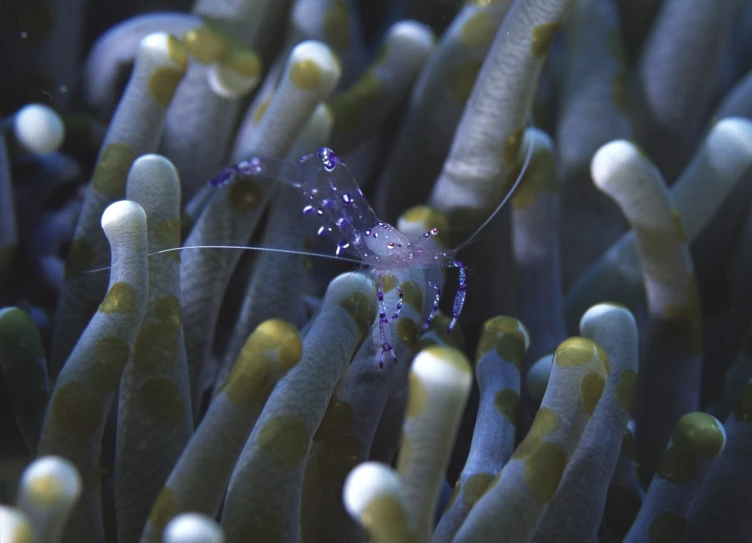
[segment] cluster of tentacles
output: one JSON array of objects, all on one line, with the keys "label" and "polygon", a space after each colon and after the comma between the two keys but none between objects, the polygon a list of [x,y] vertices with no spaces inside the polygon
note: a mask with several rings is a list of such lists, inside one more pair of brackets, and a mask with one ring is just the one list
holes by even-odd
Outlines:
[{"label": "cluster of tentacles", "polygon": [[[5,1],[0,9],[0,45],[8,64],[0,84],[0,263],[0,540],[4,543],[320,541],[437,542],[752,541],[752,238],[752,4],[738,0],[469,0],[465,1],[267,0],[165,0],[110,3]],[[434,255],[452,255],[441,265],[399,265],[347,271],[342,262],[311,257],[322,249],[296,182],[285,184],[283,167],[323,146],[336,149],[378,217]],[[436,293],[457,289],[446,266],[458,246],[470,280],[459,326],[446,333],[459,311],[449,298],[437,306]],[[278,160],[281,168],[272,178],[245,172],[218,188],[206,184],[230,165],[255,156]],[[466,247],[462,245],[503,201],[522,172],[510,201]],[[234,251],[235,246],[263,247],[274,251]]]}]

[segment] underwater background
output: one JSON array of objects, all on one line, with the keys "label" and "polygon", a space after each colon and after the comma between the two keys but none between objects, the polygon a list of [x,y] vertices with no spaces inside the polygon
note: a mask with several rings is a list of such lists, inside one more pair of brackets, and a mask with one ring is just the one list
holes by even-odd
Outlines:
[{"label": "underwater background", "polygon": [[[750,0],[151,0],[1,0],[0,22],[0,542],[135,542],[741,542],[752,541],[752,23]],[[340,166],[311,174],[297,159],[325,146],[337,153]],[[355,190],[310,209],[306,182]],[[247,174],[252,156],[267,170]]]}]

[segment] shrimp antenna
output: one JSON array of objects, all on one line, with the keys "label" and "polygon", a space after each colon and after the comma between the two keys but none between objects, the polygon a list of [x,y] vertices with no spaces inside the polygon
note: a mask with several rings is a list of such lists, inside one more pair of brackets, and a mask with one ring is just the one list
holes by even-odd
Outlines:
[{"label": "shrimp antenna", "polygon": [[530,163],[535,145],[535,141],[531,138],[523,165],[513,185],[507,194],[491,214],[472,235],[457,247],[453,250],[456,252],[470,244],[493,219],[501,210],[512,196],[524,177]]},{"label": "shrimp antenna", "polygon": [[[215,245],[214,245],[197,245],[193,246],[186,246],[161,250],[147,255],[149,257],[167,253],[192,249],[224,249],[241,250],[260,251],[322,258],[326,258],[350,263],[361,264],[361,261],[354,259],[309,251],[289,249],[254,246]],[[84,271],[84,273],[92,273],[105,271],[111,269],[111,266]]]}]

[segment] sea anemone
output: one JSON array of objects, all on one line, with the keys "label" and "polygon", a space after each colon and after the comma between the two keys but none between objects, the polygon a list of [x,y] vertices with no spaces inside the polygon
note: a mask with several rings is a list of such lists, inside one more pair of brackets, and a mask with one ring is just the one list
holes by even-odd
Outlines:
[{"label": "sea anemone", "polygon": [[[696,0],[438,0],[371,2],[356,0],[222,0],[122,2],[106,13],[98,3],[9,0],[0,9],[6,76],[0,84],[0,364],[1,373],[0,540],[11,542],[390,542],[736,542],[752,540],[752,257],[752,99],[752,3]],[[380,218],[436,256],[436,264],[371,271],[336,260],[304,208],[298,158],[331,147]],[[450,302],[457,282],[451,263],[439,260],[458,246],[467,270],[467,304]],[[255,157],[277,161],[280,175],[237,175],[237,163]],[[355,218],[341,205],[344,222]]]}]

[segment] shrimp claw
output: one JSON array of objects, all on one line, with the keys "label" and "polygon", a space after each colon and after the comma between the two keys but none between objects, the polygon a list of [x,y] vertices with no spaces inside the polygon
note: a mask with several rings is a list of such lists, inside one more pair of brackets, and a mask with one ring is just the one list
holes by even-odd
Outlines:
[{"label": "shrimp claw", "polygon": [[450,266],[459,269],[459,283],[453,304],[452,317],[447,330],[448,334],[452,332],[457,322],[463,308],[466,296],[466,269],[463,263],[455,259]]}]

